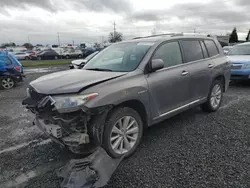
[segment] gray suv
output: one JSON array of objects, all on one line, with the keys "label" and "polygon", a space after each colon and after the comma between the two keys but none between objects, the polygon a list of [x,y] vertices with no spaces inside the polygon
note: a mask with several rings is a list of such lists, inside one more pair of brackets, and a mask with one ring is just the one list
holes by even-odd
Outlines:
[{"label": "gray suv", "polygon": [[222,101],[223,94],[227,89],[229,85],[231,62],[226,58],[218,41],[211,37],[160,36],[143,38],[113,44],[99,53],[86,64],[84,68],[64,71],[43,76],[31,82],[27,90],[28,97],[22,102],[36,117],[34,123],[53,140],[73,152],[79,154],[93,152],[98,146],[102,146],[111,157],[117,158],[123,155],[129,156],[135,151],[141,140],[144,130],[148,127],[199,104],[204,111],[213,112],[219,108]]}]

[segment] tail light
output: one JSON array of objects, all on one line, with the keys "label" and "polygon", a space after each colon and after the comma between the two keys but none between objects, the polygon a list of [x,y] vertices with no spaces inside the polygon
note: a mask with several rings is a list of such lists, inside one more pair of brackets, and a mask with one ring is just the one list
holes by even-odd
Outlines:
[{"label": "tail light", "polygon": [[19,72],[21,72],[21,67],[19,66],[15,66],[14,69]]}]

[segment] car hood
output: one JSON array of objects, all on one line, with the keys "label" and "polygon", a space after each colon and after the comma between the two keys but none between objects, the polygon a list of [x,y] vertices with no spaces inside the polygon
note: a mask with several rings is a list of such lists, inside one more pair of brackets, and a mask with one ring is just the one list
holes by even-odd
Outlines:
[{"label": "car hood", "polygon": [[38,93],[47,94],[58,94],[75,93],[79,92],[88,87],[122,76],[128,73],[124,72],[112,72],[96,71],[80,69],[73,69],[71,70],[63,71],[50,74],[41,77],[31,82],[30,84]]},{"label": "car hood", "polygon": [[249,63],[250,65],[250,55],[235,55],[231,56],[227,56],[229,60],[231,60],[232,63],[236,63],[247,64]]},{"label": "car hood", "polygon": [[80,59],[78,60],[74,60],[73,59],[72,64],[76,65],[80,65],[82,63],[86,63],[88,61],[84,59]]}]

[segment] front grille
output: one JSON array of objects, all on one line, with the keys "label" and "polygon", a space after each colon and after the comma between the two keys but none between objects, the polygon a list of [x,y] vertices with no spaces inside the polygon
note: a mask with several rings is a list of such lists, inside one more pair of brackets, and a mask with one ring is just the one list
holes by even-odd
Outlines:
[{"label": "front grille", "polygon": [[242,69],[242,65],[233,64],[231,67],[233,69]]},{"label": "front grille", "polygon": [[45,95],[43,94],[39,94],[41,93],[36,92],[34,88],[30,87],[29,89],[29,93],[31,98],[36,101],[40,101]]}]

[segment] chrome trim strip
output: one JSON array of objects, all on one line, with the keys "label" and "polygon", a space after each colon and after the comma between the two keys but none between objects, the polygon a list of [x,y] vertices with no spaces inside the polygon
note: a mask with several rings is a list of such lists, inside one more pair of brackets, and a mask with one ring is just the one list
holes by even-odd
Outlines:
[{"label": "chrome trim strip", "polygon": [[174,112],[178,111],[188,106],[199,102],[200,101],[205,99],[204,97],[203,99],[199,99],[187,104],[172,110],[162,114],[159,116],[152,119],[155,120],[170,114]]}]

